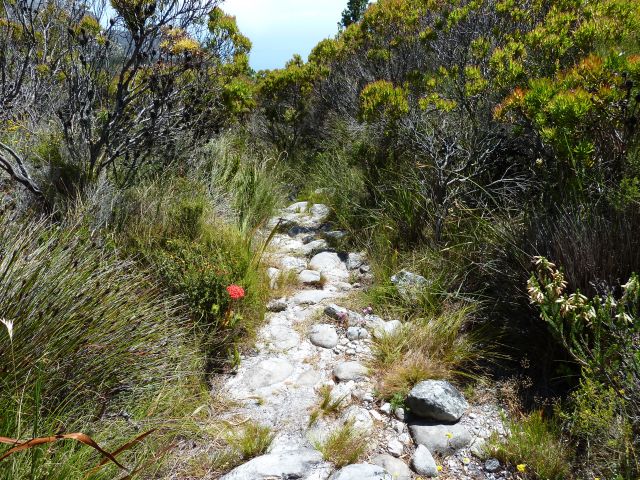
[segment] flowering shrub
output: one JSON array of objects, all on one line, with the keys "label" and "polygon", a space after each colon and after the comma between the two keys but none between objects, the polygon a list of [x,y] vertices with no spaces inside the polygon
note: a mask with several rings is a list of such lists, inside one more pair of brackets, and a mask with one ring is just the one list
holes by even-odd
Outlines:
[{"label": "flowering shrub", "polygon": [[[551,262],[543,257],[535,257],[536,270],[528,282],[528,291],[531,302],[539,307],[542,319],[550,326],[554,335],[581,368],[582,380],[581,390],[574,395],[574,411],[568,423],[571,430],[588,448],[594,441],[611,450],[604,474],[619,474],[626,478],[637,478],[639,467],[636,452],[640,438],[640,344],[640,278],[634,273],[627,283],[621,286],[621,294],[618,299],[611,291],[605,295],[588,298],[579,292],[567,293],[568,285],[562,272]],[[605,428],[593,428],[600,423],[592,417],[595,410],[602,416],[606,409],[595,407],[596,400],[605,395],[609,396],[608,406],[614,410],[607,413],[609,425],[621,425],[607,436]]]}]

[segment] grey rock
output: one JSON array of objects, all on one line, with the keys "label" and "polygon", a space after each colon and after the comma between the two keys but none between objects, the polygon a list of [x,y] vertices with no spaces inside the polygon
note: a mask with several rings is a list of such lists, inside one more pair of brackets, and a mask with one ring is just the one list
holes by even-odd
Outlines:
[{"label": "grey rock", "polygon": [[354,361],[349,361],[345,362],[342,362],[336,365],[333,371],[334,376],[341,382],[360,379],[366,377],[367,369],[363,365],[358,362]]},{"label": "grey rock", "polygon": [[405,462],[388,454],[381,454],[372,458],[370,462],[375,465],[380,466],[390,474],[394,480],[411,480],[411,471]]},{"label": "grey rock", "polygon": [[364,319],[366,326],[373,332],[373,336],[378,339],[388,335],[392,335],[398,331],[402,327],[402,323],[398,320],[394,320],[386,321],[380,317],[376,315],[367,315]]},{"label": "grey rock", "polygon": [[428,286],[429,284],[428,280],[422,276],[406,270],[402,270],[391,277],[391,281],[402,295],[410,297],[414,297],[416,293]]},{"label": "grey rock", "polygon": [[335,304],[330,304],[325,308],[324,313],[328,316],[332,318],[343,322],[346,321],[349,326],[359,326],[364,324],[364,317],[358,313],[339,306]]},{"label": "grey rock", "polygon": [[397,439],[393,439],[391,440],[390,440],[387,447],[387,451],[392,455],[396,457],[398,457],[402,455],[404,450],[404,445]]},{"label": "grey rock", "polygon": [[392,410],[391,404],[387,402],[388,403],[384,403],[380,408],[381,411],[387,415],[390,415]]},{"label": "grey rock", "polygon": [[298,278],[301,283],[309,285],[315,285],[320,283],[321,279],[321,275],[319,272],[311,270],[304,270],[298,274]]},{"label": "grey rock", "polygon": [[287,379],[293,371],[293,366],[286,360],[278,358],[274,358],[264,360],[259,363],[249,371],[247,373],[246,383],[252,388],[260,388],[265,387],[279,383]]},{"label": "grey rock", "polygon": [[384,468],[377,465],[363,463],[361,464],[354,464],[344,467],[335,473],[331,478],[331,480],[393,480],[393,476],[384,469]]},{"label": "grey rock", "polygon": [[324,233],[325,237],[331,240],[335,241],[340,240],[346,237],[347,233],[344,231],[338,230],[334,230],[336,231],[328,231]]},{"label": "grey rock", "polygon": [[366,339],[370,338],[370,334],[365,328],[361,327],[348,327],[346,334],[348,339],[353,341],[354,340]]},{"label": "grey rock", "polygon": [[325,479],[329,476],[330,466],[323,459],[321,453],[315,450],[303,448],[295,450],[277,452],[257,457],[241,465],[222,477],[221,480],[265,480],[294,478],[302,480]]},{"label": "grey rock", "polygon": [[334,348],[338,342],[338,335],[334,326],[327,324],[317,324],[312,327],[309,337],[311,343],[317,346],[329,349]]},{"label": "grey rock", "polygon": [[499,461],[495,458],[491,458],[485,461],[484,468],[487,472],[493,473],[499,470],[501,465]]},{"label": "grey rock", "polygon": [[414,469],[419,475],[423,475],[429,477],[436,477],[438,474],[437,466],[433,457],[428,448],[423,445],[418,445],[412,457],[412,464]]},{"label": "grey rock", "polygon": [[399,421],[405,421],[405,415],[406,417],[405,409],[401,407],[397,407],[399,408],[396,408],[394,413],[396,417]]},{"label": "grey rock", "polygon": [[309,211],[313,217],[319,221],[325,221],[330,214],[331,210],[327,205],[317,203],[312,206]]},{"label": "grey rock", "polygon": [[273,312],[281,312],[287,309],[287,304],[286,299],[282,298],[278,299],[273,299],[267,303],[267,310]]},{"label": "grey rock", "polygon": [[347,259],[346,265],[349,270],[356,270],[363,266],[365,260],[365,256],[360,253],[349,253]]},{"label": "grey rock", "polygon": [[298,273],[306,268],[307,262],[303,259],[297,257],[289,256],[283,256],[279,262],[281,267],[286,270],[292,270]]},{"label": "grey rock", "polygon": [[469,406],[463,395],[452,385],[449,382],[440,380],[428,380],[419,383],[411,390],[406,399],[406,404],[415,415],[425,418],[448,422],[455,422],[459,420],[465,412]]},{"label": "grey rock", "polygon": [[428,423],[423,422],[409,425],[409,429],[413,438],[415,443],[426,446],[430,452],[445,455],[450,455],[460,449],[468,447],[472,442],[473,439],[471,434],[465,426],[459,424],[447,425]]}]

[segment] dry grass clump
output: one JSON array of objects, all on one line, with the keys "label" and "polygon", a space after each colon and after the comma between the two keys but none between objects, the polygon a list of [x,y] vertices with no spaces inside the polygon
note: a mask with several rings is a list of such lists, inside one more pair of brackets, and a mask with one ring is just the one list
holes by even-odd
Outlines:
[{"label": "dry grass clump", "polygon": [[397,395],[405,395],[417,382],[428,379],[450,379],[457,376],[466,375],[483,358],[487,356],[487,350],[481,343],[476,335],[466,332],[464,328],[474,311],[473,306],[447,305],[440,314],[430,319],[418,319],[407,323],[395,333],[374,339],[372,368],[378,381],[378,393],[387,400]]},{"label": "dry grass clump", "polygon": [[354,421],[349,421],[334,431],[323,441],[314,443],[315,448],[321,452],[325,460],[331,462],[338,468],[351,464],[356,463],[363,457],[366,452],[368,443],[368,435],[354,427]]}]

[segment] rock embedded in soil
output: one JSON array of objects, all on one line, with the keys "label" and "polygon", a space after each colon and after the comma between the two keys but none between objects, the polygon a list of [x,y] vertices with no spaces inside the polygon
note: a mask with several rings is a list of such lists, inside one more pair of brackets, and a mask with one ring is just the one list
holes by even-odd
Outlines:
[{"label": "rock embedded in soil", "polygon": [[427,447],[423,445],[418,445],[412,457],[412,465],[417,474],[429,477],[436,477],[438,474],[437,466],[433,457]]},{"label": "rock embedded in soil", "polygon": [[331,478],[331,480],[393,480],[392,475],[383,468],[377,465],[364,463],[360,464],[354,464],[344,467],[335,473]]},{"label": "rock embedded in soil", "polygon": [[409,296],[415,296],[415,294],[424,288],[429,284],[428,280],[422,276],[406,270],[402,270],[391,277],[391,281],[402,295]]},{"label": "rock embedded in soil", "polygon": [[349,327],[347,330],[346,335],[349,340],[357,340],[366,339],[370,338],[370,334],[365,328],[361,327]]},{"label": "rock embedded in soil", "polygon": [[424,418],[447,422],[457,422],[467,410],[469,406],[463,395],[452,385],[449,382],[440,380],[428,380],[421,382],[414,386],[408,395],[405,403],[411,410],[413,414]]},{"label": "rock embedded in soil", "polygon": [[290,479],[311,480],[327,478],[332,468],[323,460],[322,454],[315,449],[300,449],[269,454],[257,457],[241,465],[222,477],[221,480],[268,480],[284,478]]},{"label": "rock embedded in soil", "polygon": [[312,344],[319,347],[330,349],[334,348],[338,342],[338,335],[334,326],[327,324],[316,324],[311,329],[309,336],[309,338]]},{"label": "rock embedded in soil", "polygon": [[331,292],[323,290],[318,290],[315,289],[311,290],[304,290],[299,292],[291,298],[291,302],[296,305],[314,305],[323,301],[327,299],[335,296],[335,294]]},{"label": "rock embedded in soil", "polygon": [[381,454],[374,457],[370,460],[372,464],[382,467],[385,470],[390,474],[394,480],[409,480],[412,478],[411,471],[405,462],[388,454]]},{"label": "rock embedded in soil", "polygon": [[252,388],[260,388],[270,386],[285,380],[290,376],[293,371],[293,366],[286,360],[278,358],[274,358],[264,360],[259,363],[248,372],[247,371],[246,382]]},{"label": "rock embedded in soil", "polygon": [[348,361],[346,362],[342,362],[338,364],[334,367],[333,373],[336,378],[341,382],[361,379],[366,377],[367,373],[367,368],[360,363],[355,361]]},{"label": "rock embedded in soil", "polygon": [[404,450],[404,445],[399,440],[394,438],[388,442],[387,449],[388,452],[395,457],[399,457],[403,454]]},{"label": "rock embedded in soil", "polygon": [[497,459],[493,458],[487,459],[484,465],[484,469],[488,472],[493,473],[499,470],[500,468],[500,463]]}]

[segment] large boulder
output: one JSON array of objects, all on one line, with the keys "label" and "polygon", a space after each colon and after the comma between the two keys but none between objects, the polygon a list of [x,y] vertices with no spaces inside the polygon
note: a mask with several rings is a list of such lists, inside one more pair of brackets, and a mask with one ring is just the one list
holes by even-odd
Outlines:
[{"label": "large boulder", "polygon": [[419,383],[411,390],[406,399],[406,404],[414,414],[420,417],[441,421],[450,422],[455,422],[459,420],[465,412],[469,406],[463,395],[452,385],[449,382],[440,380],[428,380]]},{"label": "large boulder", "polygon": [[331,478],[331,480],[393,480],[393,476],[383,468],[377,465],[364,463],[360,464],[354,464],[346,466],[335,473]]},{"label": "large boulder", "polygon": [[331,471],[331,466],[324,461],[321,453],[312,449],[303,448],[297,450],[283,451],[257,457],[241,465],[222,477],[221,480],[253,480],[294,479],[306,480],[327,479]]}]

